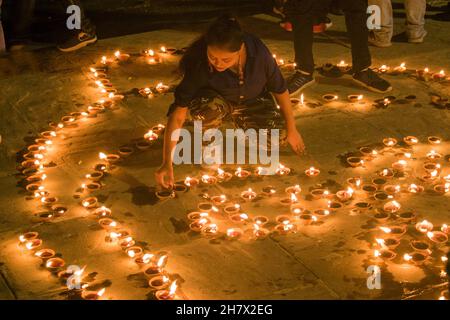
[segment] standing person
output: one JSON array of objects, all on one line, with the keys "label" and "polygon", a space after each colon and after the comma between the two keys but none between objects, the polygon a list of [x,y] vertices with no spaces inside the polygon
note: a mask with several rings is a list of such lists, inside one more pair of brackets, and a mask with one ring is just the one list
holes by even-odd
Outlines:
[{"label": "standing person", "polygon": [[[290,95],[297,95],[305,88],[315,82],[313,75],[314,71],[313,42],[313,29],[314,13],[317,6],[329,5],[331,0],[288,0],[285,6],[287,14],[293,23],[295,59],[297,66],[297,70],[288,80],[288,87]],[[352,75],[355,82],[365,87],[374,92],[385,93],[393,89],[391,85],[385,80],[379,77],[375,72],[370,69],[371,63],[371,57],[368,45],[367,11],[368,5],[367,0],[343,0],[339,2],[345,16],[347,31],[349,35],[351,43],[352,61]]]},{"label": "standing person", "polygon": [[294,151],[298,154],[302,153],[305,147],[301,136],[296,127],[291,104],[285,81],[277,64],[271,53],[261,40],[253,35],[244,32],[235,18],[228,16],[223,16],[213,23],[205,33],[191,45],[181,60],[179,66],[183,79],[175,91],[175,101],[168,110],[168,119],[164,138],[163,159],[161,167],[156,171],[155,176],[157,183],[166,188],[173,186],[173,163],[172,153],[178,141],[171,141],[172,133],[182,127],[189,110],[192,120],[201,120],[203,129],[218,128],[225,119],[231,119],[235,127],[245,130],[250,129],[280,129],[280,139],[288,142]]},{"label": "standing person", "polygon": [[74,5],[78,6],[80,8],[81,18],[80,16],[81,24],[81,30],[68,30],[68,36],[66,40],[62,43],[57,46],[60,51],[65,52],[69,52],[77,50],[82,48],[97,41],[95,26],[91,22],[85,15],[85,11],[80,0],[66,0],[61,2],[64,6],[64,10],[67,10],[67,7]]},{"label": "standing person", "polygon": [[[427,33],[425,29],[426,0],[404,0],[404,4],[406,12],[406,34],[410,43],[422,43]],[[378,47],[388,47],[392,45],[391,41],[393,34],[393,27],[394,23],[392,3],[391,0],[369,0],[369,5],[378,5],[381,10],[381,29],[377,30],[372,30],[369,34],[369,43]]]},{"label": "standing person", "polygon": [[0,0],[0,54],[4,53],[6,50],[5,38],[3,30],[1,16],[1,12],[2,0]]}]

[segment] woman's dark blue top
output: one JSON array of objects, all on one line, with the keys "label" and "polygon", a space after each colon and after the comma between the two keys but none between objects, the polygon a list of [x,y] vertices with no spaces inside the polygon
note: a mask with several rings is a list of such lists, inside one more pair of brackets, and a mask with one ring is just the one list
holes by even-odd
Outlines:
[{"label": "woman's dark blue top", "polygon": [[286,83],[277,64],[270,51],[260,39],[250,34],[244,34],[244,41],[247,52],[247,57],[244,72],[244,82],[240,84],[239,75],[230,70],[219,72],[210,68],[206,57],[207,53],[204,51],[204,57],[198,57],[198,61],[191,61],[186,69],[183,79],[175,90],[175,101],[170,107],[167,115],[170,115],[176,107],[189,107],[191,101],[195,98],[199,97],[199,93],[204,89],[214,90],[226,100],[232,103],[244,105],[252,101],[268,92],[279,93],[283,93],[287,90]]}]

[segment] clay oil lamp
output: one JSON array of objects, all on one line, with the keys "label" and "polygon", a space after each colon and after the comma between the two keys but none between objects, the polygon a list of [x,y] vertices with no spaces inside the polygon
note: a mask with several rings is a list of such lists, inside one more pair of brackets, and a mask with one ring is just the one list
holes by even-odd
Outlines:
[{"label": "clay oil lamp", "polygon": [[214,236],[218,234],[219,229],[217,225],[212,223],[210,224],[206,224],[203,229],[202,227],[201,233],[205,236],[208,237]]},{"label": "clay oil lamp", "polygon": [[362,178],[358,177],[354,177],[347,179],[347,183],[354,189],[360,189],[361,186],[363,181],[362,182]]},{"label": "clay oil lamp", "polygon": [[325,209],[316,209],[318,210],[314,210],[314,216],[315,216],[320,219],[329,216],[331,212],[329,210]]},{"label": "clay oil lamp", "polygon": [[386,73],[390,71],[390,67],[385,65],[383,65],[378,68],[378,72],[382,73]]},{"label": "clay oil lamp", "polygon": [[124,53],[119,52],[121,51],[116,51],[114,54],[115,58],[120,62],[124,62],[129,60],[130,56],[131,55]]},{"label": "clay oil lamp", "polygon": [[419,266],[426,262],[428,258],[428,255],[419,252],[415,252],[410,254],[405,254],[403,257],[404,261],[412,263]]},{"label": "clay oil lamp", "polygon": [[424,221],[418,222],[415,226],[416,230],[422,233],[426,233],[432,231],[434,227],[433,224],[426,220],[422,220]]},{"label": "clay oil lamp", "polygon": [[237,213],[239,214],[235,214],[231,216],[230,215],[230,219],[234,222],[241,223],[246,223],[250,221],[248,214],[244,213]]},{"label": "clay oil lamp", "polygon": [[216,206],[222,206],[226,204],[227,202],[227,197],[225,195],[221,195],[219,196],[215,196],[211,197],[211,199],[212,203]]},{"label": "clay oil lamp", "polygon": [[424,191],[424,187],[419,185],[414,184],[410,184],[407,189],[408,191],[409,192],[414,194],[423,192]]},{"label": "clay oil lamp", "polygon": [[125,158],[129,156],[134,152],[133,148],[129,147],[121,147],[120,149],[119,147],[119,152],[120,156]]},{"label": "clay oil lamp", "polygon": [[371,204],[367,202],[361,201],[363,202],[358,202],[354,204],[355,208],[356,208],[361,211],[366,210],[370,208],[371,208]]},{"label": "clay oil lamp", "polygon": [[427,233],[427,237],[432,241],[437,244],[443,244],[447,242],[448,241],[448,237],[446,233],[439,231],[428,231]]},{"label": "clay oil lamp", "polygon": [[392,260],[397,256],[396,253],[388,249],[383,249],[379,250],[375,250],[374,253],[374,257],[377,258],[384,260]]},{"label": "clay oil lamp", "polygon": [[96,216],[100,218],[101,217],[109,217],[113,214],[112,213],[111,209],[108,208],[104,206],[101,207],[96,209],[95,209],[93,213]]},{"label": "clay oil lamp", "polygon": [[242,199],[246,201],[250,201],[254,200],[257,196],[257,193],[255,192],[250,188],[247,190],[242,192],[240,196],[241,196]]},{"label": "clay oil lamp", "polygon": [[361,102],[363,99],[363,95],[359,95],[353,94],[352,95],[348,95],[347,99],[352,103]]},{"label": "clay oil lamp", "polygon": [[407,230],[406,226],[402,225],[404,226],[397,226],[383,227],[379,227],[379,229],[390,236],[394,237],[395,238],[400,238],[405,234]]},{"label": "clay oil lamp", "polygon": [[385,192],[390,195],[394,195],[402,191],[400,185],[385,185],[383,189],[384,191]]},{"label": "clay oil lamp", "polygon": [[284,166],[285,165],[279,164],[278,168],[276,169],[276,173],[277,175],[282,176],[289,175],[291,171],[291,169]]},{"label": "clay oil lamp", "polygon": [[37,218],[41,221],[46,222],[44,221],[48,221],[54,218],[54,213],[52,212],[41,212],[37,214]]},{"label": "clay oil lamp", "polygon": [[431,137],[427,137],[429,138],[427,139],[430,144],[435,145],[440,145],[442,143],[442,139],[436,136],[429,136]]},{"label": "clay oil lamp", "polygon": [[34,194],[37,193],[41,191],[44,191],[45,187],[39,184],[31,183],[26,186],[26,190],[32,195],[36,195]]},{"label": "clay oil lamp", "polygon": [[373,198],[377,201],[384,201],[393,197],[383,191],[378,191],[374,193]]},{"label": "clay oil lamp", "polygon": [[297,228],[296,225],[292,224],[289,220],[286,220],[282,222],[284,223],[278,224],[279,225],[275,226],[275,230],[281,235],[285,235],[291,233],[296,232]]},{"label": "clay oil lamp", "polygon": [[418,252],[422,252],[423,253],[428,254],[430,247],[430,246],[427,242],[416,240],[412,240],[410,243],[410,244],[413,249],[414,250]]},{"label": "clay oil lamp", "polygon": [[353,197],[354,191],[351,187],[349,187],[345,190],[341,190],[336,193],[336,196],[340,201],[345,202],[349,200]]},{"label": "clay oil lamp", "polygon": [[39,238],[39,233],[37,232],[28,232],[19,236],[19,240],[20,244],[25,244],[29,241],[31,241]]},{"label": "clay oil lamp", "polygon": [[98,200],[96,197],[89,197],[85,199],[81,203],[84,208],[89,209],[95,208],[97,206]]},{"label": "clay oil lamp", "polygon": [[322,99],[328,103],[338,100],[339,97],[337,95],[331,94],[326,94],[322,96]]},{"label": "clay oil lamp", "polygon": [[283,198],[280,199],[280,204],[284,206],[290,206],[290,205],[298,202],[298,200],[297,196],[293,193],[291,193],[289,197]]},{"label": "clay oil lamp", "polygon": [[430,152],[426,154],[426,156],[429,160],[434,161],[432,160],[437,160],[443,157],[442,156],[442,155],[434,150],[431,150]]},{"label": "clay oil lamp", "polygon": [[402,172],[404,172],[408,166],[408,162],[406,160],[402,159],[401,159],[393,163],[392,164],[392,168],[397,171]]},{"label": "clay oil lamp", "polygon": [[328,209],[333,212],[334,212],[342,208],[343,207],[342,203],[335,201],[328,201]]},{"label": "clay oil lamp", "polygon": [[166,93],[169,91],[170,87],[167,85],[162,84],[164,83],[158,83],[155,88],[156,91],[161,94]]},{"label": "clay oil lamp", "polygon": [[435,185],[433,189],[435,192],[436,193],[442,195],[447,193],[450,192],[450,183],[444,183],[446,184],[441,184]]},{"label": "clay oil lamp", "polygon": [[201,178],[202,183],[208,185],[212,185],[217,183],[217,178],[213,176],[207,174],[203,174]]},{"label": "clay oil lamp", "polygon": [[450,235],[450,228],[447,224],[443,224],[441,227],[441,231],[448,235]]},{"label": "clay oil lamp", "polygon": [[144,136],[144,140],[145,139],[149,141],[156,141],[158,138],[159,137],[158,134],[156,134],[153,130],[149,130]]},{"label": "clay oil lamp", "polygon": [[175,196],[175,192],[172,190],[161,190],[156,192],[156,196],[161,200],[165,200],[176,197]]},{"label": "clay oil lamp", "polygon": [[385,212],[395,213],[399,211],[401,207],[401,206],[398,202],[394,200],[386,203],[383,208]]},{"label": "clay oil lamp", "polygon": [[121,158],[120,157],[119,155],[115,154],[109,154],[107,155],[105,160],[110,164],[114,164],[119,162]]},{"label": "clay oil lamp", "polygon": [[157,276],[150,279],[148,283],[151,288],[157,290],[161,290],[166,289],[169,285],[170,281],[168,277],[164,275],[160,276]]},{"label": "clay oil lamp", "polygon": [[195,178],[190,177],[186,177],[184,181],[184,183],[187,187],[191,188],[195,188],[199,183],[199,180]]},{"label": "clay oil lamp", "polygon": [[269,172],[267,168],[261,167],[257,167],[254,172],[254,175],[258,177],[265,176],[265,175],[269,175]]},{"label": "clay oil lamp", "polygon": [[187,215],[187,216],[189,220],[194,221],[204,218],[206,218],[210,215],[208,213],[204,212],[192,212]]},{"label": "clay oil lamp", "polygon": [[137,265],[141,267],[145,266],[152,262],[155,257],[155,255],[150,253],[146,253],[144,254],[139,256],[134,260]]},{"label": "clay oil lamp", "polygon": [[412,153],[407,150],[403,149],[396,153],[395,152],[394,156],[400,159],[407,160],[411,159],[412,157]]},{"label": "clay oil lamp", "polygon": [[147,87],[145,88],[143,88],[139,90],[139,94],[140,94],[144,97],[148,98],[153,97],[153,93],[151,89]]},{"label": "clay oil lamp", "polygon": [[125,97],[125,96],[120,94],[116,94],[112,92],[111,91],[108,95],[108,98],[113,102],[118,102],[124,99]]},{"label": "clay oil lamp", "polygon": [[311,166],[313,167],[308,168],[310,169],[305,170],[305,175],[309,177],[315,177],[319,175],[320,174],[320,170],[315,168],[315,167]]},{"label": "clay oil lamp", "polygon": [[143,255],[143,249],[141,247],[137,246],[133,246],[126,249],[125,252],[129,257],[134,259]]},{"label": "clay oil lamp", "polygon": [[116,229],[118,226],[117,222],[109,218],[100,218],[98,222],[101,227],[106,230],[109,230]]},{"label": "clay oil lamp", "polygon": [[410,146],[416,145],[419,141],[419,139],[417,137],[413,136],[405,136],[407,137],[403,137],[405,138],[403,139],[406,144]]},{"label": "clay oil lamp", "polygon": [[45,265],[48,270],[52,272],[55,272],[59,270],[65,266],[65,261],[62,259],[57,257],[55,258],[51,258],[47,260]]},{"label": "clay oil lamp", "polygon": [[384,140],[383,138],[383,144],[387,147],[391,147],[389,148],[396,146],[398,142],[395,138],[385,138]]},{"label": "clay oil lamp", "polygon": [[372,179],[372,184],[376,186],[378,190],[382,189],[382,188],[387,182],[388,181],[384,178],[383,178],[379,177],[381,178],[376,178]]},{"label": "clay oil lamp", "polygon": [[211,203],[207,202],[202,202],[198,204],[198,208],[200,212],[205,212],[210,213],[211,211],[215,211],[212,209],[216,208]]},{"label": "clay oil lamp", "polygon": [[240,212],[241,208],[239,204],[231,204],[224,207],[224,212],[228,214],[228,215],[232,215],[236,214]]},{"label": "clay oil lamp", "polygon": [[119,240],[119,245],[123,250],[127,250],[126,249],[134,246],[135,244],[135,240],[131,237],[127,237]]},{"label": "clay oil lamp", "polygon": [[52,208],[51,207],[57,202],[57,198],[55,197],[42,197],[41,200],[41,202],[44,206]]},{"label": "clay oil lamp", "polygon": [[389,238],[380,239],[376,239],[377,243],[381,245],[382,248],[386,247],[387,248],[391,250],[395,250],[400,244],[400,240],[395,238],[393,238],[387,237]]},{"label": "clay oil lamp", "polygon": [[35,253],[35,256],[41,258],[44,262],[51,258],[53,258],[55,255],[56,254],[54,250],[50,249],[41,249]]},{"label": "clay oil lamp", "polygon": [[368,197],[372,196],[377,190],[377,186],[373,184],[365,184],[361,186],[361,189],[365,192]]},{"label": "clay oil lamp", "polygon": [[210,220],[206,218],[201,218],[201,219],[193,221],[189,226],[190,230],[196,232],[201,232],[205,225],[210,222]]},{"label": "clay oil lamp", "polygon": [[394,177],[394,171],[392,169],[386,168],[378,172],[378,175],[385,178],[389,179],[393,177]]},{"label": "clay oil lamp", "polygon": [[242,229],[238,228],[228,228],[226,232],[227,239],[233,240],[231,239],[236,239],[240,238],[243,234],[243,233]]},{"label": "clay oil lamp", "polygon": [[157,300],[174,300],[176,297],[176,292],[177,288],[176,279],[170,286],[169,290],[160,290],[156,291],[155,296]]},{"label": "clay oil lamp", "polygon": [[82,185],[82,189],[86,191],[88,192],[86,193],[92,193],[101,189],[102,185],[100,183],[96,182],[90,182],[92,183],[84,184]]},{"label": "clay oil lamp", "polygon": [[29,240],[24,243],[26,248],[27,249],[31,252],[33,252],[37,249],[42,245],[42,240],[37,238],[35,239]]},{"label": "clay oil lamp", "polygon": [[269,222],[269,218],[265,216],[257,216],[253,218],[254,223],[260,226],[264,226]]},{"label": "clay oil lamp", "polygon": [[418,70],[416,71],[418,79],[424,81],[429,81],[431,76],[429,69],[430,68],[423,68],[425,69]]},{"label": "clay oil lamp", "polygon": [[399,66],[395,67],[394,70],[397,73],[402,73],[406,71],[406,63],[404,62],[402,62]]},{"label": "clay oil lamp", "polygon": [[249,177],[251,173],[249,171],[245,170],[244,170],[240,167],[238,167],[235,173],[235,176],[241,179],[245,179]]},{"label": "clay oil lamp", "polygon": [[430,162],[426,162],[425,164],[424,162],[423,168],[424,168],[426,172],[430,173],[436,170],[436,171],[440,171],[441,169],[441,165],[438,163]]},{"label": "clay oil lamp", "polygon": [[220,183],[221,182],[225,182],[229,181],[232,177],[232,174],[223,170],[219,168],[218,167],[218,171],[216,176]]},{"label": "clay oil lamp", "polygon": [[319,199],[327,198],[330,194],[328,190],[320,188],[318,188],[310,191],[310,194],[313,198],[314,199],[318,200]]},{"label": "clay oil lamp", "polygon": [[440,70],[440,72],[438,73],[434,73],[433,75],[433,79],[439,81],[444,80],[446,79],[446,75],[444,71],[445,70]]},{"label": "clay oil lamp", "polygon": [[308,225],[312,224],[312,223],[317,221],[317,217],[313,216],[314,215],[304,213],[299,216],[299,220],[300,224],[305,225],[305,226]]},{"label": "clay oil lamp", "polygon": [[416,215],[415,213],[411,211],[406,211],[408,212],[403,212],[399,214],[398,213],[398,218],[402,221],[408,223],[416,219]]},{"label": "clay oil lamp", "polygon": [[261,240],[267,238],[267,237],[270,233],[270,231],[264,228],[262,228],[260,224],[256,223],[253,226],[253,234],[255,238]]},{"label": "clay oil lamp", "polygon": [[82,299],[85,300],[99,300],[104,294],[106,289],[104,288],[98,291],[83,290],[81,294]]},{"label": "clay oil lamp", "polygon": [[345,73],[350,70],[350,68],[349,64],[344,61],[345,60],[342,60],[336,65],[342,73]]},{"label": "clay oil lamp", "polygon": [[184,183],[174,183],[173,187],[173,191],[175,191],[177,193],[182,193],[187,192],[188,188]]},{"label": "clay oil lamp", "polygon": [[378,156],[378,152],[375,150],[371,148],[367,147],[360,147],[359,150],[365,159],[370,160],[376,158]]},{"label": "clay oil lamp", "polygon": [[387,221],[390,217],[390,213],[384,211],[380,211],[380,212],[375,213],[374,217],[377,222],[379,223],[383,223],[387,222]]},{"label": "clay oil lamp", "polygon": [[348,157],[347,159],[347,163],[352,167],[359,167],[364,165],[364,160],[360,157]]},{"label": "clay oil lamp", "polygon": [[295,185],[293,186],[287,187],[285,190],[286,193],[289,194],[294,194],[296,195],[300,193],[302,189],[301,189],[300,185]]},{"label": "clay oil lamp", "polygon": [[262,194],[269,197],[275,194],[276,193],[276,189],[272,186],[267,186],[262,188]]},{"label": "clay oil lamp", "polygon": [[290,208],[290,212],[296,217],[297,217],[305,211],[304,207],[300,204],[298,203],[294,203],[296,204],[292,204]]}]

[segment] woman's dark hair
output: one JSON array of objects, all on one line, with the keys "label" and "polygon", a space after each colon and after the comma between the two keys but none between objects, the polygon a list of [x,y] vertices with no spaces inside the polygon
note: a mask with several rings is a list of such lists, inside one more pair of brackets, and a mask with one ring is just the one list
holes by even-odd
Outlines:
[{"label": "woman's dark hair", "polygon": [[229,13],[218,18],[215,22],[211,24],[207,31],[190,45],[181,59],[179,63],[178,71],[180,75],[184,75],[187,69],[194,64],[199,63],[207,63],[206,50],[208,46],[215,46],[221,49],[233,52],[240,50],[243,40],[243,36],[244,34],[237,19]]}]

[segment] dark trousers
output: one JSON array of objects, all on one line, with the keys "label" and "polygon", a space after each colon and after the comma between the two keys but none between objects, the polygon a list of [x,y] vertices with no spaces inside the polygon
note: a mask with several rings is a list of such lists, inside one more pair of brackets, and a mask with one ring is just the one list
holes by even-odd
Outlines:
[{"label": "dark trousers", "polygon": [[[313,24],[314,16],[317,16],[317,12],[320,8],[327,7],[331,4],[332,0],[289,0],[286,6],[286,11],[289,19],[293,25],[295,59],[298,69],[310,73],[314,73],[314,60],[312,47],[313,45]],[[371,66],[371,57],[368,45],[367,10],[368,4],[368,0],[341,0],[340,4],[345,16],[347,30],[351,43],[353,72],[358,72]]]}]

